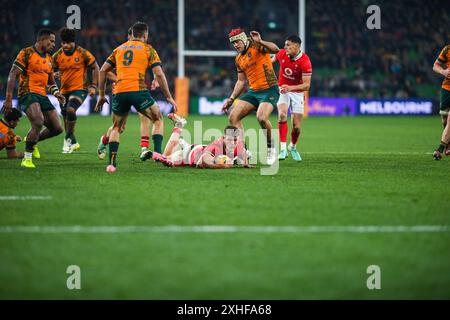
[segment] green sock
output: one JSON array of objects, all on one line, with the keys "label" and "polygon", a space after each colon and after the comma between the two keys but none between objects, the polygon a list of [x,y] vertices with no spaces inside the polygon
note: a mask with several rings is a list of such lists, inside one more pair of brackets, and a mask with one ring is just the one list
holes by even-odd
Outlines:
[{"label": "green sock", "polygon": [[111,164],[116,167],[116,159],[119,146],[119,142],[110,142],[109,145],[109,164]]},{"label": "green sock", "polygon": [[152,135],[152,139],[154,144],[154,150],[158,153],[162,153],[162,146],[163,136],[159,134],[154,134],[156,135]]}]

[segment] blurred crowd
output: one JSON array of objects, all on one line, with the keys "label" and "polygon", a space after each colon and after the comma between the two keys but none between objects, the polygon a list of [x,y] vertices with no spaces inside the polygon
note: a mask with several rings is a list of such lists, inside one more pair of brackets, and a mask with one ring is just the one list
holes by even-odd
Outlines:
[{"label": "blurred crowd", "polygon": [[402,1],[377,1],[381,15],[381,30],[368,30],[365,23],[369,15],[365,13],[371,1],[340,0],[338,5],[333,0],[322,0],[318,2],[311,2],[308,12],[308,25],[307,51],[314,66],[324,69],[313,77],[314,94],[320,96],[339,95],[381,98],[386,97],[392,98],[425,97],[435,96],[442,78],[431,70],[440,50],[450,41],[450,4],[446,2],[430,0],[425,3],[416,0]]},{"label": "blurred crowd", "polygon": [[[421,0],[393,1],[379,0],[377,4],[381,10],[381,30],[370,30],[365,26],[368,15],[365,10],[371,3],[366,0],[330,0],[312,1],[306,0],[306,50],[313,64],[312,96],[349,96],[367,98],[384,98],[435,97],[442,79],[432,72],[432,65],[443,46],[449,43],[450,29],[450,6],[446,1],[430,0],[424,5]],[[64,26],[67,18],[66,9],[70,4],[77,4],[81,9],[81,30],[76,41],[94,54],[101,65],[112,50],[126,39],[127,30],[136,20],[148,22],[150,29],[149,42],[155,47],[161,58],[165,72],[172,87],[177,74],[177,0],[158,0],[140,1],[136,0],[98,1],[49,0],[19,1],[0,0],[2,11],[0,18],[1,37],[0,96],[5,93],[7,76],[13,59],[21,48],[33,44],[35,31],[44,26],[56,30]],[[265,0],[211,0],[205,1],[185,0],[185,48],[191,50],[233,50],[226,35],[232,27],[241,27],[247,30],[259,30],[265,40],[273,41],[282,47],[286,37],[292,34],[298,34],[298,0],[286,0],[281,3]],[[186,57],[186,74],[190,79],[192,94],[212,96],[225,96],[230,94],[236,79],[236,72],[233,57]]]}]

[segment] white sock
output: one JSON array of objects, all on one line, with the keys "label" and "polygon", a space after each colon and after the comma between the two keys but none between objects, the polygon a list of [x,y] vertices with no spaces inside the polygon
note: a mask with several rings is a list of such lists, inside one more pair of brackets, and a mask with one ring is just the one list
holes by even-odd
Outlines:
[{"label": "white sock", "polygon": [[24,152],[24,158],[27,159],[32,159],[32,153],[28,152]]},{"label": "white sock", "polygon": [[282,150],[286,150],[286,142],[280,142],[280,149]]},{"label": "white sock", "polygon": [[296,147],[296,145],[291,143],[289,145],[289,149],[295,149]]}]

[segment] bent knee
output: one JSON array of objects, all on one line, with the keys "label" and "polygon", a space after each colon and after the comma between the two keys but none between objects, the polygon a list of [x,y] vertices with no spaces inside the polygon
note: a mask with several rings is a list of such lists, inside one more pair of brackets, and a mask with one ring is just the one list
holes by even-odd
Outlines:
[{"label": "bent knee", "polygon": [[278,113],[278,119],[281,121],[286,121],[287,119],[287,112],[283,110],[279,110]]}]

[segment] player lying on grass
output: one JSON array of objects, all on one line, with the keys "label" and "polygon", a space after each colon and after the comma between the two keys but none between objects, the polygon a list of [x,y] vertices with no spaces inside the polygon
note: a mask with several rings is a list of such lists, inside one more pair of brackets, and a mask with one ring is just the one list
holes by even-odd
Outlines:
[{"label": "player lying on grass", "polygon": [[25,153],[16,151],[16,142],[21,141],[21,137],[16,135],[13,130],[18,124],[22,115],[22,113],[17,109],[13,109],[7,113],[0,121],[0,150],[6,148],[7,158],[23,158],[24,154]]},{"label": "player lying on grass", "polygon": [[248,164],[248,157],[244,145],[240,139],[240,130],[236,127],[230,125],[225,128],[223,136],[208,145],[202,145],[190,144],[180,137],[187,120],[175,114],[171,113],[168,116],[172,121],[175,126],[163,154],[151,151],[147,151],[142,159],[144,161],[151,158],[156,161],[158,161],[169,167],[187,166],[201,168],[223,169],[232,168],[235,164],[241,164],[242,167],[249,168],[254,167]]}]

